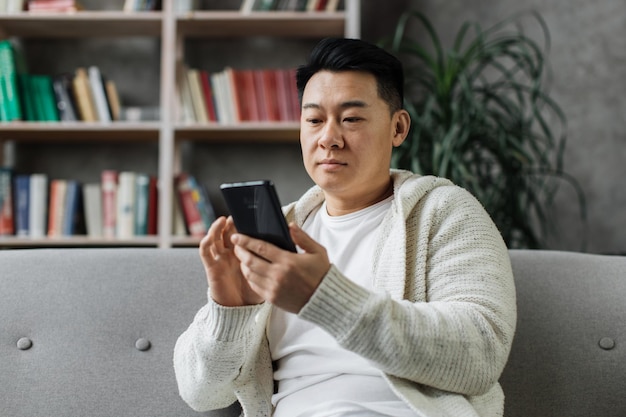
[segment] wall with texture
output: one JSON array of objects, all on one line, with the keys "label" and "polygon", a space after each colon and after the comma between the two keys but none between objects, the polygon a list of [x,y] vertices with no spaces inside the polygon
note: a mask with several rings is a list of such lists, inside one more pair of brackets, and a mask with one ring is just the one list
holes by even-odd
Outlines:
[{"label": "wall with texture", "polygon": [[[420,10],[428,16],[441,34],[445,45],[450,45],[457,30],[464,20],[473,20],[487,27],[516,12],[534,9],[542,15],[550,30],[552,41],[550,59],[553,72],[551,94],[565,112],[568,122],[564,169],[579,181],[586,195],[588,207],[588,236],[587,251],[597,253],[626,253],[626,188],[623,179],[626,174],[626,5],[623,0],[600,0],[593,2],[578,0],[527,1],[449,0],[443,1],[413,0],[390,2],[390,9],[380,10],[376,3],[364,1],[362,14],[363,38],[374,41],[390,33],[402,11],[412,7]],[[551,249],[580,250],[582,231],[575,193],[565,184],[560,188],[551,218],[557,232],[552,234],[549,244]]]}]

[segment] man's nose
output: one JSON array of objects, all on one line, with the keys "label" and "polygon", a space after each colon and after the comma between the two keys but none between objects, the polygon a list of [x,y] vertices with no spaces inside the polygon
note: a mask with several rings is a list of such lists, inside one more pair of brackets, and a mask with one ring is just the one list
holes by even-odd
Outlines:
[{"label": "man's nose", "polygon": [[343,140],[341,130],[336,122],[332,121],[327,121],[321,133],[319,140],[319,145],[325,148],[343,148]]}]

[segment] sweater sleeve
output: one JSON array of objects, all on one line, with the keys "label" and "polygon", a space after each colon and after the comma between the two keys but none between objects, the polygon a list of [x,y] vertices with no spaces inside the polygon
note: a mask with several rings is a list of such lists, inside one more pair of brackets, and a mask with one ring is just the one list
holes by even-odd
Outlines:
[{"label": "sweater sleeve", "polygon": [[[405,287],[409,289],[402,299],[392,298],[389,294],[369,291],[352,282],[335,268],[331,269],[309,302],[300,313],[303,318],[317,324],[335,337],[342,346],[370,360],[388,374],[442,390],[468,395],[484,394],[497,382],[508,357],[516,321],[515,294],[508,252],[497,230],[483,208],[471,195],[456,187],[436,188],[420,201],[406,221],[407,237],[416,239],[416,251],[406,250],[406,260],[403,255],[380,261],[399,264],[382,270],[389,275],[395,266],[409,277],[376,277],[383,280],[395,279],[406,280]],[[423,299],[409,301],[413,288],[423,288]],[[394,243],[402,233],[386,233]],[[411,242],[403,242],[399,247],[408,248]]]},{"label": "sweater sleeve", "polygon": [[[187,404],[196,411],[204,411],[224,408],[236,401],[241,393],[240,387],[246,385],[248,392],[263,384],[254,384],[249,375],[256,373],[259,350],[259,341],[264,339],[259,333],[263,331],[265,320],[261,316],[264,312],[263,305],[240,307],[225,307],[215,303],[209,296],[209,302],[199,310],[190,326],[178,339],[174,351],[174,368],[180,395]],[[268,395],[258,394],[258,400],[262,401]],[[271,379],[271,364],[268,359],[267,366]]]}]

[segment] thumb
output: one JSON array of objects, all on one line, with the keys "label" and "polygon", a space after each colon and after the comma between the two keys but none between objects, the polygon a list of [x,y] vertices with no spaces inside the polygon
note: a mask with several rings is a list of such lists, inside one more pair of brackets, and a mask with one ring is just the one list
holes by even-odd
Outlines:
[{"label": "thumb", "polygon": [[324,248],[313,239],[299,227],[294,223],[290,223],[289,226],[290,234],[295,244],[307,253],[316,253],[324,250]]}]

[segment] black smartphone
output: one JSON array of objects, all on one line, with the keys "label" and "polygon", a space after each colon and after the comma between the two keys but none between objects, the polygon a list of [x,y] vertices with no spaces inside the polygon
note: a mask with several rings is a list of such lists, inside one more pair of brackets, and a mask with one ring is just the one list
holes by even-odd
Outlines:
[{"label": "black smartphone", "polygon": [[253,181],[230,183],[225,183],[220,186],[221,191],[238,232],[249,236],[267,241],[283,249],[296,252],[296,248],[290,236],[287,223],[282,211],[280,202],[273,183],[268,180]]}]

